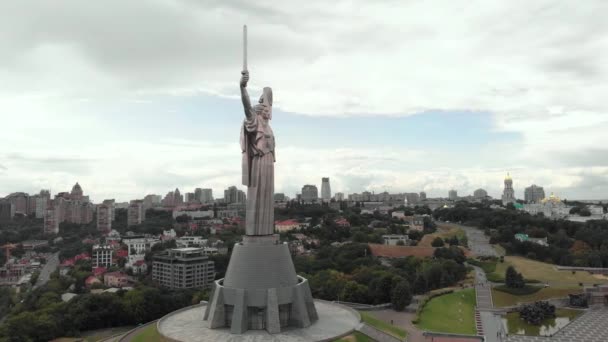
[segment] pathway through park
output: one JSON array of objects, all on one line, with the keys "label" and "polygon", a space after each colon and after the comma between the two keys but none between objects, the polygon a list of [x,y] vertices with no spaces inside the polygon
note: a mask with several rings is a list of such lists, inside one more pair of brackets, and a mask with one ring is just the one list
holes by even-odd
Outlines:
[{"label": "pathway through park", "polygon": [[424,337],[422,334],[423,332],[415,326],[412,322],[415,318],[415,313],[407,312],[398,312],[391,309],[387,309],[385,310],[374,311],[370,312],[377,318],[383,321],[394,324],[394,325],[407,331],[408,335],[407,340],[409,342],[424,342]]}]

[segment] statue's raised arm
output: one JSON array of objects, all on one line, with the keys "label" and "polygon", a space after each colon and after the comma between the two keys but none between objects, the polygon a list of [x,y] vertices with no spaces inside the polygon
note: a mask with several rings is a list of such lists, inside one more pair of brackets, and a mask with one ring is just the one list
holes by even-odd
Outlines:
[{"label": "statue's raised arm", "polygon": [[249,80],[249,74],[247,70],[244,70],[240,73],[242,74],[240,82],[240,85],[242,101],[245,114],[247,118],[247,119],[251,119],[253,114],[253,109],[251,105],[250,98],[247,91],[246,87]]}]

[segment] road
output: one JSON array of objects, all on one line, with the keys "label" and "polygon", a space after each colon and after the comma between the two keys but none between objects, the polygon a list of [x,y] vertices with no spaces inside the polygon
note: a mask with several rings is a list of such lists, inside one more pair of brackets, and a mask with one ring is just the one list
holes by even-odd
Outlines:
[{"label": "road", "polygon": [[34,288],[37,288],[46,284],[50,280],[50,276],[57,268],[59,264],[59,252],[53,254],[47,259],[45,264],[41,270],[38,278]]},{"label": "road", "polygon": [[485,235],[483,231],[477,228],[473,227],[466,226],[454,223],[449,223],[441,222],[440,224],[444,226],[462,229],[466,234],[468,241],[469,249],[477,256],[491,256],[498,257],[499,255],[489,242],[489,238]]}]

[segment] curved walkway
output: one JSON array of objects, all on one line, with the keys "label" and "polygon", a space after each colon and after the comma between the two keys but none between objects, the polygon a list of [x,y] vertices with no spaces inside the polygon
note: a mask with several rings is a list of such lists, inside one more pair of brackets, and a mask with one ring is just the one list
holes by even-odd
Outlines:
[{"label": "curved walkway", "polygon": [[423,335],[423,331],[417,328],[412,322],[415,318],[415,313],[407,312],[398,312],[391,309],[384,310],[374,311],[369,312],[379,319],[388,323],[392,322],[396,326],[403,329],[408,333],[407,340],[409,342],[424,342],[425,340]]}]

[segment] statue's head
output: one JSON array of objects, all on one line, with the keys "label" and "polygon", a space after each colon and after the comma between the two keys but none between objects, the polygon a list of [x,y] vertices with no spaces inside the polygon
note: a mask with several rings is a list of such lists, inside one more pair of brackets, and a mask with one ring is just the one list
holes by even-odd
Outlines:
[{"label": "statue's head", "polygon": [[260,114],[266,119],[272,120],[272,108],[273,98],[272,89],[269,87],[265,87],[264,86],[262,95],[260,96],[259,103],[259,108],[261,109],[261,113]]}]

